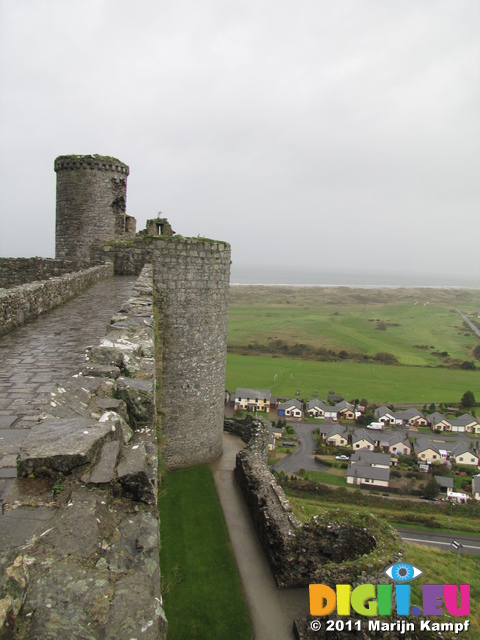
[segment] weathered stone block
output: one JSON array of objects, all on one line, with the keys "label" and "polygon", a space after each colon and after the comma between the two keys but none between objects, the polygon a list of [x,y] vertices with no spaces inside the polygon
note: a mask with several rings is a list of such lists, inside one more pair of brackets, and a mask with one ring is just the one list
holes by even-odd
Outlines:
[{"label": "weathered stone block", "polygon": [[17,476],[25,477],[31,474],[37,475],[68,474],[78,467],[93,461],[96,454],[104,442],[118,438],[117,432],[112,431],[112,425],[108,422],[101,423],[96,421],[80,418],[76,419],[50,419],[33,427],[27,437],[23,440],[17,464]]},{"label": "weathered stone block", "polygon": [[144,444],[140,442],[123,449],[122,456],[117,468],[117,474],[118,480],[124,492],[131,496],[135,500],[149,504],[154,504],[156,501],[156,493],[155,488],[150,479],[146,462],[147,458],[147,454]]},{"label": "weathered stone block", "polygon": [[119,377],[116,382],[117,391],[116,392],[118,397],[125,401],[130,418],[134,426],[155,423],[155,392],[153,379],[149,380],[142,380]]}]

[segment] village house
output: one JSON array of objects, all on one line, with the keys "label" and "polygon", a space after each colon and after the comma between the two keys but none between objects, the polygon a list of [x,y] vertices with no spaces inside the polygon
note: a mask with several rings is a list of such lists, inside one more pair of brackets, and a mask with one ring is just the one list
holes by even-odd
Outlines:
[{"label": "village house", "polygon": [[303,404],[299,400],[295,399],[290,399],[285,402],[278,404],[278,413],[279,417],[299,418],[303,418],[304,413],[303,408]]},{"label": "village house", "polygon": [[407,438],[404,437],[403,433],[393,433],[388,435],[384,441],[383,438],[380,442],[380,448],[384,451],[394,455],[411,455],[412,449],[411,445]]},{"label": "village house", "polygon": [[434,412],[428,416],[428,420],[430,424],[432,430],[445,431],[450,424],[450,421],[446,418],[442,414],[438,412]]},{"label": "village house", "polygon": [[391,459],[389,454],[373,453],[367,449],[353,452],[346,475],[346,480],[347,484],[362,485],[385,487],[389,487],[390,469]]},{"label": "village house", "polygon": [[458,442],[452,449],[452,456],[455,460],[455,463],[461,465],[478,466],[480,461],[478,454],[466,444],[463,442]]},{"label": "village house", "polygon": [[354,450],[359,449],[368,449],[373,451],[375,447],[375,441],[368,432],[364,429],[360,428],[355,430],[352,435],[352,447]]},{"label": "village house", "polygon": [[373,452],[369,450],[358,450],[353,453],[350,460],[350,465],[352,466],[356,464],[365,465],[372,467],[375,467],[387,469],[391,467],[391,458],[390,454],[380,453]]},{"label": "village house", "polygon": [[407,424],[410,426],[427,426],[428,422],[424,414],[413,407],[411,407],[403,411],[393,411],[387,407],[381,406],[374,411],[377,421],[396,426],[403,426]]},{"label": "village house", "polygon": [[235,411],[243,410],[256,412],[260,411],[268,413],[270,410],[270,402],[271,394],[270,390],[260,389],[237,388],[235,393],[234,404]]},{"label": "village house", "polygon": [[430,464],[435,461],[440,461],[442,456],[441,455],[440,450],[437,445],[432,442],[427,438],[419,438],[415,441],[414,446],[415,452],[420,463],[421,462]]},{"label": "village house", "polygon": [[320,435],[327,445],[330,446],[344,447],[348,446],[348,430],[344,426],[340,425],[323,425],[319,430]]},{"label": "village house", "polygon": [[449,490],[453,490],[454,484],[454,482],[453,477],[435,476],[434,477],[435,481],[436,480],[440,487],[440,491],[444,493],[445,493]]},{"label": "village house", "polygon": [[317,399],[313,399],[306,403],[306,411],[310,417],[319,418],[325,418],[325,404]]}]

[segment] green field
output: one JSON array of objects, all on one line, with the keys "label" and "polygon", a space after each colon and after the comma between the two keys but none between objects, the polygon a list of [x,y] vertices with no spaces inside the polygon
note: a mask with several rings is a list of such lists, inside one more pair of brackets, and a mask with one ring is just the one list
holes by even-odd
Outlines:
[{"label": "green field", "polygon": [[270,287],[258,286],[231,286],[230,293],[228,344],[230,348],[262,348],[274,354],[275,341],[282,341],[290,347],[303,344],[310,348],[313,356],[318,355],[324,359],[334,358],[343,351],[343,357],[351,359],[372,358],[375,354],[385,352],[393,354],[400,364],[420,366],[458,366],[461,362],[474,360],[473,351],[480,342],[479,338],[467,327],[455,309],[459,308],[475,320],[480,311],[480,290],[404,289],[355,289],[344,287]]},{"label": "green field", "polygon": [[480,398],[480,370],[470,371],[355,363],[351,362],[321,362],[263,356],[246,356],[234,354],[227,354],[226,388],[234,392],[237,387],[270,389],[273,396],[292,397],[300,389],[300,397],[309,398],[314,391],[318,391],[318,398],[326,398],[329,389],[334,389],[348,400],[365,398],[371,403],[396,403],[429,404],[433,402],[458,403],[466,390],[472,390],[476,398]]},{"label": "green field", "polygon": [[[457,403],[467,389],[480,399],[480,365],[473,352],[480,340],[465,324],[455,309],[459,308],[477,323],[480,312],[480,290],[406,289],[355,289],[344,287],[231,286],[228,332],[228,347],[226,388],[232,392],[238,387],[264,388],[281,397],[293,396],[300,389],[300,397],[307,398],[315,391],[324,399],[328,390],[334,389],[347,399],[364,398],[376,403]],[[378,357],[382,354],[391,354],[401,366],[384,365]],[[476,361],[477,371],[464,370],[459,367],[466,361]]]}]

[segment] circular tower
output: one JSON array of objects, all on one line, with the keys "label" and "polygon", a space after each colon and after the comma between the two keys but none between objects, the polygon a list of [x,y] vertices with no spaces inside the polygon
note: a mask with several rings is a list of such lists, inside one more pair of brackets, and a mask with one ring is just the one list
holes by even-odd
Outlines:
[{"label": "circular tower", "polygon": [[131,235],[131,227],[127,224],[126,207],[126,185],[130,167],[115,158],[97,155],[71,155],[57,157],[54,164],[54,169],[57,175],[56,200],[56,257],[75,261],[90,262],[90,247],[95,244],[99,244],[114,240],[121,240]]},{"label": "circular tower", "polygon": [[229,284],[231,251],[228,243],[191,238],[152,236],[152,257],[157,315],[157,366],[160,365],[157,378],[162,431],[166,437],[165,458],[169,468],[183,468],[213,461],[222,454]]}]

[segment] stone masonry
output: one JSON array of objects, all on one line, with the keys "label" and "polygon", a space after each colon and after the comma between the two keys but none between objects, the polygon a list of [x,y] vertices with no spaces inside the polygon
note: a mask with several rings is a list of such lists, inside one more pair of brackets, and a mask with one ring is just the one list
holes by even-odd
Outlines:
[{"label": "stone masonry", "polygon": [[100,638],[120,640],[141,637],[147,640],[165,639],[167,625],[161,604],[159,558],[159,530],[156,503],[157,454],[155,420],[155,371],[153,329],[152,269],[147,265],[136,283],[132,298],[112,317],[106,337],[88,350],[80,372],[51,389],[48,402],[39,408],[22,440],[16,462],[17,479],[12,479],[3,496],[0,553],[0,637],[50,640]]},{"label": "stone masonry", "polygon": [[56,209],[56,258],[90,262],[90,246],[113,240],[131,238],[136,234],[134,220],[126,215],[126,189],[129,167],[115,158],[105,156],[93,155],[91,156],[59,156],[55,161],[54,168],[57,174]]}]

